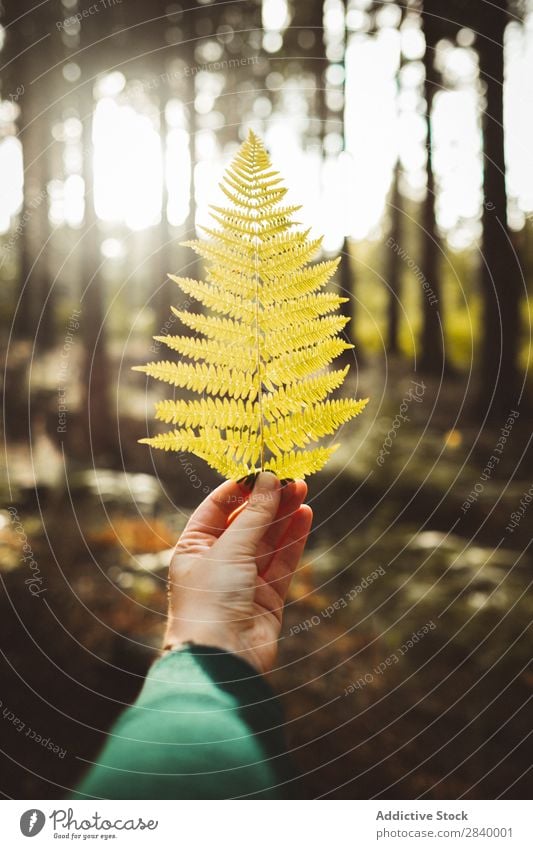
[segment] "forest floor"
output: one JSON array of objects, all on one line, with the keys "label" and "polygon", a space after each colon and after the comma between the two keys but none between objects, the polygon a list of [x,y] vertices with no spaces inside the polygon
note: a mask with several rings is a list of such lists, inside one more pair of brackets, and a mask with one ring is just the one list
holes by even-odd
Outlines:
[{"label": "forest floor", "polygon": [[[530,519],[527,513],[511,533],[507,528],[523,494],[532,485],[524,455],[532,435],[528,422],[514,418],[497,465],[482,481],[480,476],[498,444],[505,421],[481,432],[462,412],[465,382],[425,385],[420,402],[410,398],[408,420],[401,423],[386,454],[380,452],[415,377],[402,371],[385,379],[369,366],[360,372],[358,395],[372,395],[368,412],[342,433],[342,447],[325,472],[310,479],[310,501],[315,513],[314,531],[290,592],[277,670],[270,676],[286,711],[288,744],[303,777],[296,792],[307,798],[484,798],[525,796],[530,776],[530,709],[533,687],[528,630],[532,621]],[[32,454],[23,442],[9,438],[9,478],[0,515],[0,572],[5,588],[0,626],[3,656],[1,747],[8,762],[2,793],[14,798],[57,798],[68,793],[101,744],[104,731],[137,693],[162,637],[169,552],[192,507],[217,480],[195,459],[189,465],[165,455],[152,466],[145,448],[134,443],[142,430],[142,420],[132,415],[121,427],[123,454],[93,469],[74,412],[63,445],[57,435],[53,391],[41,396],[39,416],[32,423]],[[35,568],[20,558],[28,545]],[[471,492],[477,496],[463,509]]]}]

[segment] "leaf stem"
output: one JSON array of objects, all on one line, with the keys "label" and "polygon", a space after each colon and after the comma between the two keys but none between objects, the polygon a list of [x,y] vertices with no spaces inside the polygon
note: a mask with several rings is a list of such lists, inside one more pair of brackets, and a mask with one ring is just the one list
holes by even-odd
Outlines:
[{"label": "leaf stem", "polygon": [[[264,423],[263,410],[262,387],[262,365],[260,341],[259,310],[259,275],[258,271],[259,259],[257,248],[259,237],[257,233],[253,238],[254,250],[254,273],[255,295],[255,325],[256,347],[256,368],[258,379],[258,397],[259,419],[260,459],[260,471],[264,470],[265,457],[264,442]],[[252,168],[253,172],[254,188],[257,188],[256,161],[256,146],[254,140],[252,155]]]}]

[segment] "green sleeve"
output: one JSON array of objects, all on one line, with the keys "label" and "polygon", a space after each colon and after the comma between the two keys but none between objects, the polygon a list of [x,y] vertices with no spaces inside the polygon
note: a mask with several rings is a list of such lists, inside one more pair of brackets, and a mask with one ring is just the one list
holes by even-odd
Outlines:
[{"label": "green sleeve", "polygon": [[99,758],[78,787],[73,798],[130,799],[178,799],[287,798],[294,778],[284,746],[282,730],[283,718],[279,703],[267,683],[248,664],[232,654],[208,647],[191,646],[171,653],[153,663],[137,701],[117,721]]}]

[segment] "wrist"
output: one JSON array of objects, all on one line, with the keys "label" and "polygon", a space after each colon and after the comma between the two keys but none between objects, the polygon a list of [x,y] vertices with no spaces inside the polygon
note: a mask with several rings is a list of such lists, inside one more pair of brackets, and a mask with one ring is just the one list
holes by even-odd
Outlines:
[{"label": "wrist", "polygon": [[163,643],[163,653],[178,650],[186,647],[191,644],[207,646],[237,654],[242,653],[242,648],[236,635],[229,630],[221,627],[214,629],[207,627],[199,627],[197,626],[185,627],[168,626]]}]

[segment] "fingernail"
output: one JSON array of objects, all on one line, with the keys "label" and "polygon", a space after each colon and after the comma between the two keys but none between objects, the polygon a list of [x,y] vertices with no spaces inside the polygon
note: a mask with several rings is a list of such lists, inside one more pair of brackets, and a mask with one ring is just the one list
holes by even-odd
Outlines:
[{"label": "fingernail", "polygon": [[278,488],[279,480],[274,473],[269,471],[265,471],[260,473],[257,477],[258,482],[261,489],[266,490],[273,491]]},{"label": "fingernail", "polygon": [[259,473],[252,473],[248,475],[241,478],[237,482],[244,490],[248,491],[252,491],[254,487],[258,477]]}]

